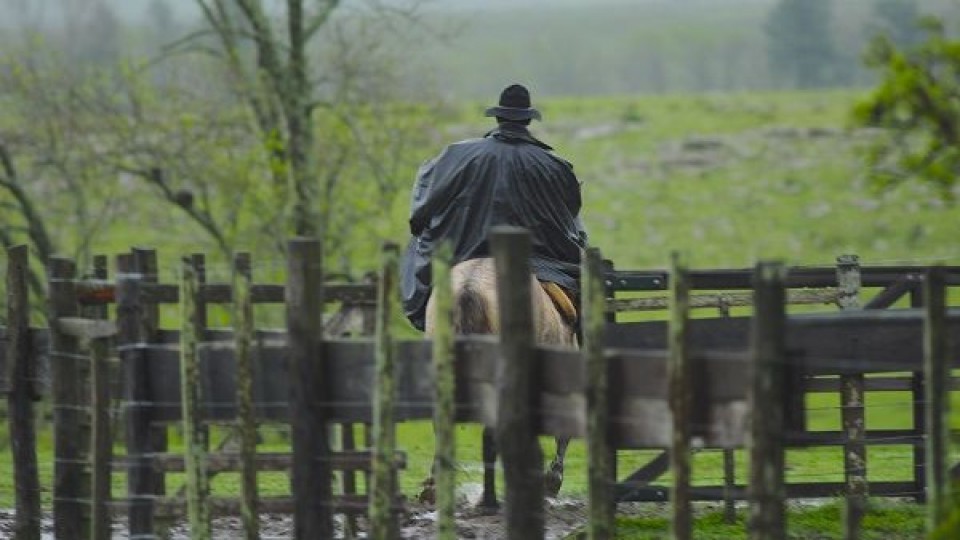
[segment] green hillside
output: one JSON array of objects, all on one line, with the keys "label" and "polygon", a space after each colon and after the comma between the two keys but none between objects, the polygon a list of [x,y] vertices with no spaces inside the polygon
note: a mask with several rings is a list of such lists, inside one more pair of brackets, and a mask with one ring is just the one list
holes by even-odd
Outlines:
[{"label": "green hillside", "polygon": [[[585,220],[593,243],[622,268],[664,266],[672,249],[688,251],[696,267],[746,267],[759,258],[783,258],[792,264],[831,264],[836,254],[858,253],[866,264],[896,261],[960,261],[960,248],[955,233],[960,227],[960,214],[923,185],[909,184],[889,193],[877,192],[867,179],[860,152],[872,136],[869,131],[848,129],[848,113],[859,93],[830,92],[551,99],[541,102],[545,120],[533,129],[573,164],[583,184]],[[479,132],[485,127],[478,104],[445,131],[452,138]]]}]

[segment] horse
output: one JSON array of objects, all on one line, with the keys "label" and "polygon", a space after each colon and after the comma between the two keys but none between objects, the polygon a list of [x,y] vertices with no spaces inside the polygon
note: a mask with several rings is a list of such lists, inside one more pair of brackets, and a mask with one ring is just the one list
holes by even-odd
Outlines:
[{"label": "horse", "polygon": [[[451,280],[453,293],[453,332],[458,335],[499,333],[499,317],[494,258],[477,258],[458,263],[451,270]],[[539,281],[531,273],[531,291],[535,340],[538,345],[552,345],[578,347],[578,340],[574,324],[576,313],[572,302],[558,286],[552,283]],[[484,427],[482,440],[484,468],[483,493],[480,504],[483,509],[494,510],[498,506],[495,489],[495,469],[496,449],[493,429]],[[570,438],[557,437],[556,442],[556,453],[544,477],[545,494],[556,497],[563,480],[564,458]],[[427,304],[425,331],[427,338],[432,335],[437,317],[432,295]]]}]

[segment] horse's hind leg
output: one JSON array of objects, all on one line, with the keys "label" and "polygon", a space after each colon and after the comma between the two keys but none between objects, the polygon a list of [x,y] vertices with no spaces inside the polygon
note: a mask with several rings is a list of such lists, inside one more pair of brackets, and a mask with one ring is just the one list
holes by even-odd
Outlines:
[{"label": "horse's hind leg", "polygon": [[555,439],[556,441],[556,456],[545,473],[544,478],[544,485],[545,495],[551,497],[556,497],[562,484],[564,471],[564,461],[565,455],[570,439],[569,437],[559,437]]},{"label": "horse's hind leg", "polygon": [[493,429],[484,427],[482,437],[483,479],[483,487],[482,498],[480,504],[481,509],[488,511],[496,511],[499,506],[497,499],[495,485],[495,477],[496,449],[494,431]]}]

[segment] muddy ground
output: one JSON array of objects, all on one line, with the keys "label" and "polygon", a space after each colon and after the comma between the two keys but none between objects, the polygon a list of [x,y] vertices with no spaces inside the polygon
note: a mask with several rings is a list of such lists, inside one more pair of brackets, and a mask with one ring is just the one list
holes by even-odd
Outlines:
[{"label": "muddy ground", "polygon": [[[553,540],[567,538],[585,524],[585,501],[574,499],[547,500],[545,505],[546,517],[546,538]],[[466,539],[493,539],[504,538],[504,518],[502,512],[495,515],[486,515],[470,507],[458,510],[457,521],[458,537]],[[409,539],[431,538],[435,535],[436,513],[429,508],[410,504],[408,513],[401,521],[402,538]],[[292,517],[285,515],[262,515],[260,523],[262,540],[292,538]],[[243,529],[239,517],[216,518],[213,522],[213,538],[217,540],[232,540],[241,537]],[[14,514],[12,510],[0,510],[0,538],[11,538],[13,533]],[[190,540],[189,528],[184,523],[174,527],[169,537],[173,540]],[[113,538],[119,540],[127,539],[126,522],[118,521],[114,526]],[[44,540],[53,539],[52,528],[52,516],[46,515],[42,524]],[[338,538],[344,538],[342,522],[338,521]],[[367,538],[362,530],[356,537]]]}]

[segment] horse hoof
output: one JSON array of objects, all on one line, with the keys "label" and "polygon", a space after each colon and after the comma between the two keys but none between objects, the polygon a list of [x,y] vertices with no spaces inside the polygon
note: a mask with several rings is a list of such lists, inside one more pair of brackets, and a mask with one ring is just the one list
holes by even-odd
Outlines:
[{"label": "horse hoof", "polygon": [[500,504],[495,500],[493,501],[481,501],[477,504],[475,508],[477,513],[482,516],[492,516],[498,514],[500,509]]},{"label": "horse hoof", "polygon": [[423,504],[434,505],[436,501],[436,492],[434,478],[427,478],[422,484],[421,490],[417,498],[419,502]]}]

